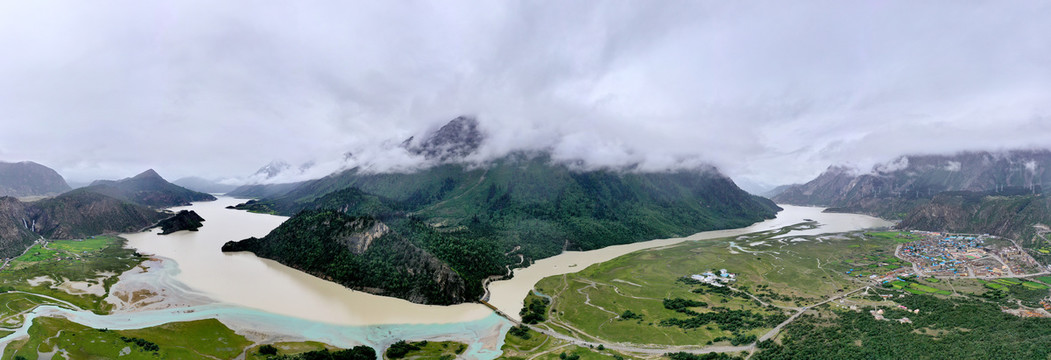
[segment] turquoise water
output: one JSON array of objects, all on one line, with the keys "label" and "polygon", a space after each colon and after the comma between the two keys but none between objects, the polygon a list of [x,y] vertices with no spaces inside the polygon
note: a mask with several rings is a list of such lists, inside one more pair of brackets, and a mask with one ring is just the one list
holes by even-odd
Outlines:
[{"label": "turquoise water", "polygon": [[317,341],[344,348],[360,345],[372,346],[379,353],[395,342],[402,340],[431,340],[435,341],[454,340],[470,344],[463,355],[467,359],[494,359],[501,355],[500,349],[511,323],[495,314],[476,321],[445,324],[413,324],[352,326],[328,324],[274,314],[252,309],[217,304],[183,308],[105,315],[100,315],[81,310],[72,310],[49,305],[39,307],[27,314],[25,324],[13,333],[0,339],[0,346],[5,347],[12,341],[26,336],[33,319],[37,317],[62,317],[85,326],[118,330],[146,328],[172,322],[180,322],[207,319],[217,319],[235,330],[248,330],[287,337],[291,340]]}]

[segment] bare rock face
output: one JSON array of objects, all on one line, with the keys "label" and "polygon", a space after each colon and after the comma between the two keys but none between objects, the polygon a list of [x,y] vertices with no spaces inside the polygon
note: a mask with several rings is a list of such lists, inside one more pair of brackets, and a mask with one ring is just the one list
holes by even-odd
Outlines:
[{"label": "bare rock face", "polygon": [[473,117],[461,116],[452,120],[417,144],[414,138],[407,139],[402,145],[411,152],[418,155],[422,155],[429,160],[445,161],[461,159],[475,152],[484,140],[484,135],[478,130],[478,121]]},{"label": "bare rock face", "polygon": [[31,229],[32,225],[31,220],[26,220],[26,208],[25,204],[12,197],[0,197],[0,258],[5,258],[17,256],[33,242],[38,236]]},{"label": "bare rock face", "polygon": [[366,251],[375,240],[389,233],[390,229],[386,224],[376,221],[372,222],[371,226],[368,226],[365,219],[358,219],[347,224],[347,226],[356,230],[347,234],[335,240],[339,242],[356,255],[361,255]]},{"label": "bare rock face", "polygon": [[66,182],[57,172],[45,166],[32,162],[27,161],[15,163],[0,162],[0,196],[8,196],[19,197],[49,195],[54,195],[72,190]]}]

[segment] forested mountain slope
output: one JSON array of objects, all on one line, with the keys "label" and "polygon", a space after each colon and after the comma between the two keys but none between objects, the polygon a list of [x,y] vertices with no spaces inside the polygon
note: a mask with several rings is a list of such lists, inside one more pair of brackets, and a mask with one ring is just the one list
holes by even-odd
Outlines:
[{"label": "forested mountain slope", "polygon": [[[410,173],[369,173],[354,169],[302,184],[285,194],[240,205],[240,209],[290,215],[298,222],[302,216],[315,217],[313,210],[332,210],[351,216],[379,219],[405,240],[448,265],[464,279],[466,289],[461,297],[457,292],[443,291],[439,293],[456,297],[436,302],[451,303],[471,300],[482,293],[481,285],[483,278],[507,274],[507,268],[558,254],[565,249],[586,250],[650,239],[689,235],[701,231],[745,226],[774,216],[779,209],[769,200],[746,193],[714,168],[646,173],[611,169],[580,169],[554,161],[546,153],[517,153],[480,165],[471,165],[445,160],[463,155],[478,142],[469,125],[460,124],[454,127],[456,131],[441,132],[444,141],[422,140],[420,144],[430,144],[450,152],[420,150],[421,155],[443,160],[440,164]],[[450,134],[469,134],[461,145]],[[296,260],[307,263],[329,261],[325,258]],[[254,245],[235,247],[240,250],[256,251]],[[358,287],[366,285],[349,282],[344,285]]]}]

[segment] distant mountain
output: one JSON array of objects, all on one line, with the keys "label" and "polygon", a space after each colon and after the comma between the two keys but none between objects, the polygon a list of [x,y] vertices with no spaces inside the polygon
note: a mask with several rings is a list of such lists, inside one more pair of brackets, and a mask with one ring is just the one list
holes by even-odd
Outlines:
[{"label": "distant mountain", "polygon": [[792,184],[790,185],[781,185],[762,193],[761,196],[769,198],[772,198],[779,195],[783,193],[789,189],[799,185],[800,184]]},{"label": "distant mountain", "polygon": [[262,167],[256,171],[255,175],[264,179],[268,179],[273,178],[277,176],[283,172],[291,168],[292,166],[286,162],[279,160],[275,160]]},{"label": "distant mountain", "polygon": [[842,167],[832,167],[813,180],[804,184],[791,186],[772,198],[775,202],[796,205],[811,205],[831,207],[835,211],[865,213],[895,219],[902,219],[913,206],[930,200],[933,196],[946,191],[994,191],[1011,187],[1030,189],[1030,193],[1038,193],[1051,182],[1051,152],[1044,150],[1020,150],[997,153],[983,152],[966,152],[953,155],[915,155],[903,156],[891,162],[875,166],[869,174]]},{"label": "distant mountain", "polygon": [[849,168],[832,167],[815,179],[805,184],[790,186],[772,199],[779,203],[826,206],[828,211],[862,213],[901,220],[898,226],[905,229],[987,233],[1017,239],[1035,257],[1051,264],[1051,257],[1036,250],[1047,245],[1045,240],[1036,236],[1033,226],[1039,224],[1051,225],[1051,208],[1041,191],[1051,183],[1051,150],[1018,150],[997,153],[985,152],[966,152],[953,155],[915,155],[903,156],[891,162],[875,166],[870,173],[861,173]]},{"label": "distant mountain", "polygon": [[199,177],[185,177],[172,181],[173,184],[195,191],[212,194],[217,193],[227,193],[237,188],[236,185],[223,184],[213,180],[210,180]]},{"label": "distant mountain", "polygon": [[240,198],[261,198],[279,196],[287,193],[304,184],[304,182],[296,182],[294,183],[262,184],[241,185],[225,194],[225,195]]},{"label": "distant mountain", "polygon": [[71,191],[58,196],[29,203],[23,203],[12,197],[0,197],[0,257],[10,257],[18,255],[36,239],[42,237],[50,239],[65,239],[80,238],[107,233],[133,232],[143,229],[168,216],[164,213],[98,193],[82,191]]},{"label": "distant mountain", "polygon": [[[336,211],[350,217],[375,219],[412,245],[448,265],[464,280],[464,292],[443,288],[436,293],[449,298],[426,297],[428,303],[456,303],[475,299],[482,294],[482,279],[507,274],[507,267],[522,266],[537,259],[555,255],[566,249],[584,250],[657,238],[683,236],[706,230],[740,227],[774,216],[779,209],[769,200],[746,193],[713,168],[688,171],[645,173],[614,170],[581,170],[553,161],[544,153],[516,153],[479,167],[453,161],[471,154],[481,141],[472,120],[460,117],[412,147],[422,155],[449,161],[411,173],[368,173],[357,168],[304,183],[283,194],[244,204],[238,208],[293,216],[302,229],[320,226],[316,211]],[[376,284],[347,280],[344,285],[421,301],[389,288],[374,288]],[[288,265],[306,268],[331,260],[319,254],[315,257],[299,257]],[[245,245],[232,245],[231,249],[248,250],[266,257],[275,256],[253,240]],[[416,265],[403,262],[406,257],[385,257],[392,267],[410,269]],[[350,271],[367,271],[362,262],[348,262]],[[336,276],[323,271],[319,276]]]},{"label": "distant mountain", "polygon": [[115,181],[105,180],[96,181],[87,187],[76,189],[71,192],[93,192],[130,202],[155,208],[160,208],[187,205],[194,201],[206,201],[217,200],[214,196],[204,193],[193,191],[168,182],[153,170],[150,169],[133,177]]},{"label": "distant mountain", "polygon": [[55,195],[71,189],[62,176],[55,171],[45,166],[32,162],[25,161],[14,163],[0,162],[0,196],[10,196],[19,197],[49,195]]}]

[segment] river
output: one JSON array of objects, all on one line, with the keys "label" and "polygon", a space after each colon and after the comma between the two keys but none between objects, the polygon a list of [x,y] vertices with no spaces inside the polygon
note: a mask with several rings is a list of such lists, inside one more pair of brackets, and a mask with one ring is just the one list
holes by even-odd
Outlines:
[{"label": "river", "polygon": [[[455,340],[469,342],[468,358],[491,359],[496,357],[510,323],[480,304],[463,304],[452,306],[430,306],[351,290],[266,259],[259,258],[250,253],[223,253],[219,250],[226,241],[263,236],[288,218],[226,209],[241,200],[221,196],[218,201],[197,203],[171,210],[192,209],[205,219],[204,226],[197,232],[184,231],[159,237],[154,231],[124,235],[129,246],[154,257],[149,263],[149,271],[134,270],[122,275],[115,288],[143,283],[160,284],[169,291],[185,294],[189,303],[171,308],[127,309],[105,316],[47,306],[37,308],[29,316],[62,316],[91,327],[118,329],[140,328],[176,321],[217,318],[238,332],[267,333],[285,340],[315,340],[343,347],[364,344],[381,349],[399,339]],[[777,217],[744,228],[704,232],[681,238],[654,240],[581,252],[569,252],[537,261],[529,267],[515,270],[513,279],[490,283],[490,303],[512,316],[516,316],[526,294],[541,278],[579,271],[589,266],[635,251],[693,240],[711,239],[779,228],[812,219],[821,224],[817,229],[796,231],[788,235],[807,235],[889,226],[890,222],[863,215],[822,213],[820,208],[781,205],[784,209]],[[19,331],[0,340],[0,346],[26,333],[29,322]]]}]

